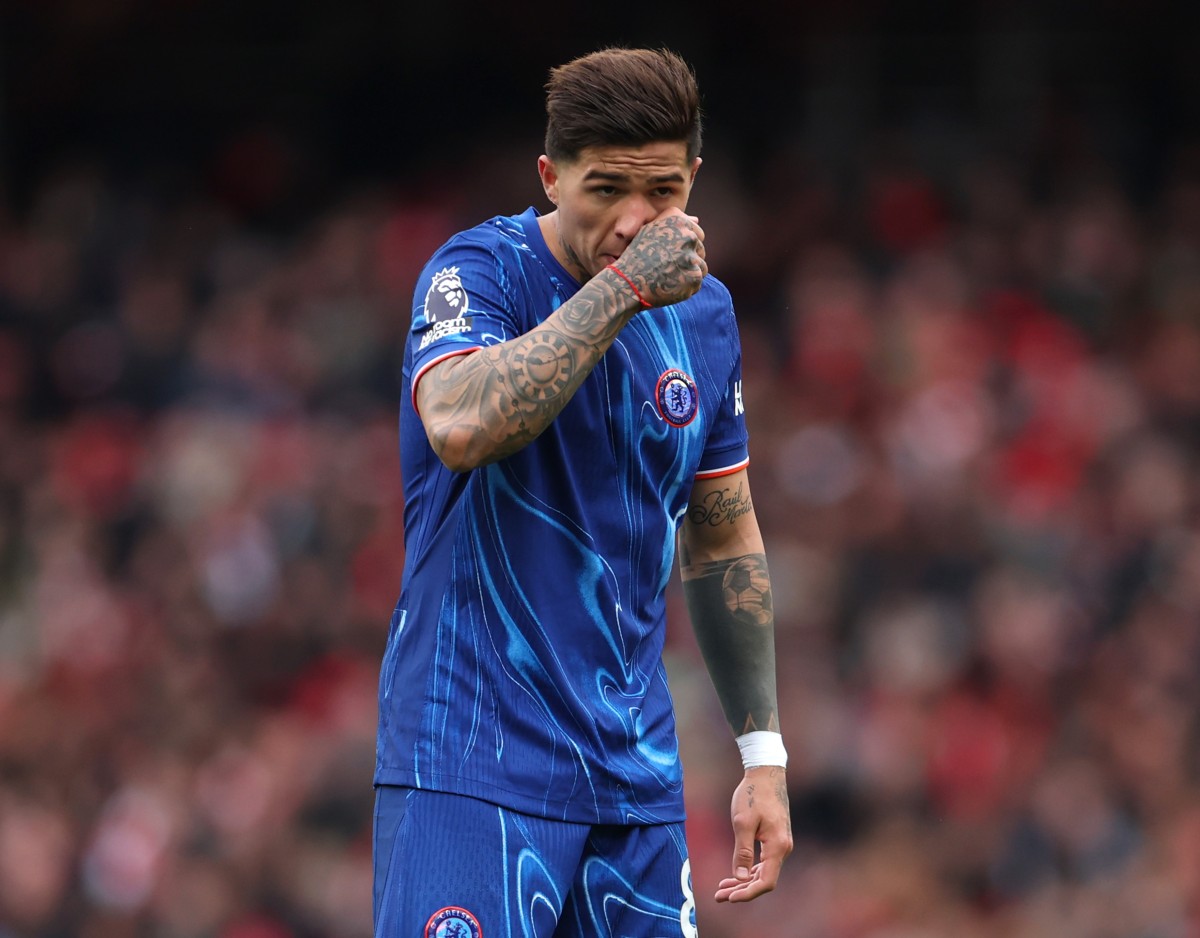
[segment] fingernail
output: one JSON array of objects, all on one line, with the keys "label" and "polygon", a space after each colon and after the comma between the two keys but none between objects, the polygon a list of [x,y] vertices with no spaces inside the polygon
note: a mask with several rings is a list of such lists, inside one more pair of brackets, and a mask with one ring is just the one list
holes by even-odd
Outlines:
[{"label": "fingernail", "polygon": [[738,867],[736,873],[736,877],[739,879],[745,879],[749,877],[749,872],[748,868],[742,867]]}]

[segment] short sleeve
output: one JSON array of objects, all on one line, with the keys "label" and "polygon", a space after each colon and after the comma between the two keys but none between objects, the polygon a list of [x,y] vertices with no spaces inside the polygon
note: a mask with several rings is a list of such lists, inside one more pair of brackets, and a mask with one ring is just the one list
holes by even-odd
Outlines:
[{"label": "short sleeve", "polygon": [[414,290],[412,323],[408,340],[411,358],[410,385],[413,393],[422,375],[440,361],[515,337],[520,331],[517,325],[516,299],[511,288],[511,279],[500,256],[492,247],[461,236],[452,240],[436,252],[421,273]]},{"label": "short sleeve", "polygon": [[697,479],[714,478],[734,473],[749,465],[748,434],[745,420],[742,390],[742,362],[740,340],[731,302],[725,320],[727,328],[722,331],[728,343],[728,375],[696,475]]}]

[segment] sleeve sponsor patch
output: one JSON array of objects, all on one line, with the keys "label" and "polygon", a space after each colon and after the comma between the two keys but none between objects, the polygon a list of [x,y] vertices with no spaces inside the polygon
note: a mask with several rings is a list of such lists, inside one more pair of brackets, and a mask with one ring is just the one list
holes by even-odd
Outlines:
[{"label": "sleeve sponsor patch", "polygon": [[448,336],[469,332],[472,328],[474,320],[470,317],[450,319],[435,322],[425,328],[421,337],[418,350],[423,350],[432,343]]}]

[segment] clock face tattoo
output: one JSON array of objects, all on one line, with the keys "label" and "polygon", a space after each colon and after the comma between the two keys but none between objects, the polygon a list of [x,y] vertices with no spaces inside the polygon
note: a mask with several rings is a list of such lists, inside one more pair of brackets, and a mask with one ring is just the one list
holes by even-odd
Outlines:
[{"label": "clock face tattoo", "polygon": [[574,370],[574,356],[568,343],[561,335],[541,335],[531,338],[525,346],[514,353],[511,360],[513,385],[527,399],[540,402],[557,397],[568,385]]}]

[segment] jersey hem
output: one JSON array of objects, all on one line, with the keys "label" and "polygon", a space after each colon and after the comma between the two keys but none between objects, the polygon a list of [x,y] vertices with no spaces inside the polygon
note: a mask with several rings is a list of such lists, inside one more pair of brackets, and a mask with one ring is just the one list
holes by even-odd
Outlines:
[{"label": "jersey hem", "polygon": [[675,800],[658,805],[642,805],[637,808],[583,811],[578,804],[535,798],[486,783],[454,777],[439,777],[436,781],[418,780],[412,771],[385,768],[375,771],[374,785],[404,786],[420,790],[429,790],[475,798],[529,815],[568,822],[638,826],[686,821],[686,811],[681,801]]}]

